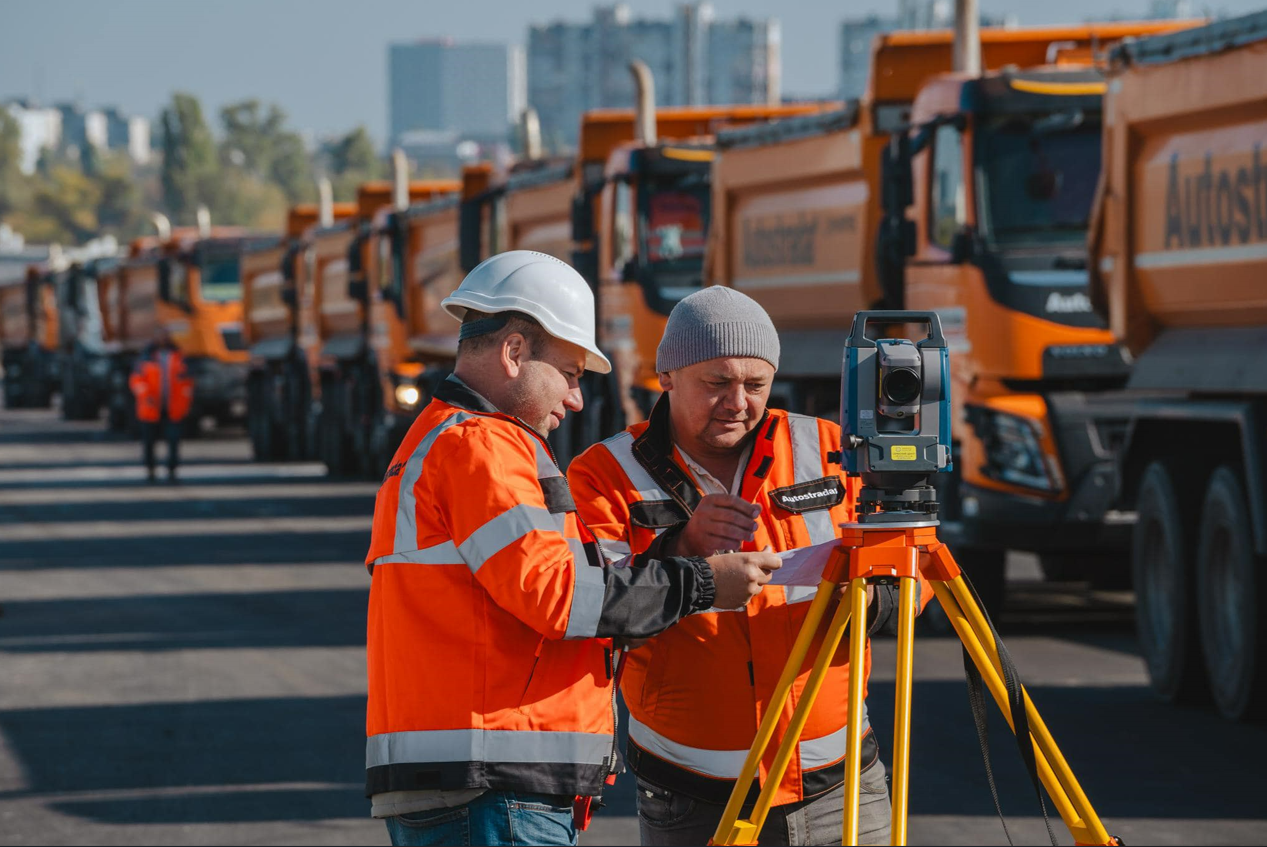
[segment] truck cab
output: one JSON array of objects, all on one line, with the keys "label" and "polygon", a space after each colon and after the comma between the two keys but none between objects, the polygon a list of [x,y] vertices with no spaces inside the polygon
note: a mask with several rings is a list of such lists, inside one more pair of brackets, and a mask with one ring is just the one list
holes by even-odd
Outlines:
[{"label": "truck cab", "polygon": [[187,368],[194,385],[193,405],[189,420],[195,422],[206,416],[214,417],[218,423],[242,420],[246,414],[246,379],[250,356],[244,335],[241,274],[243,250],[253,238],[241,231],[226,229],[192,239],[173,239],[163,247],[157,268],[157,301],[158,321],[167,330],[185,358]]},{"label": "truck cab", "polygon": [[[1062,551],[1122,548],[1129,528],[1126,518],[1111,510],[1108,495],[1114,452],[1126,425],[1126,409],[1104,393],[1122,386],[1130,372],[1129,358],[1091,306],[1085,237],[1099,170],[1103,77],[1095,67],[1052,67],[997,71],[973,78],[950,75],[933,79],[918,94],[910,114],[915,135],[910,170],[915,247],[902,270],[882,274],[881,287],[906,308],[937,310],[951,346],[959,475],[950,505],[948,538],[968,547],[1043,549],[1048,570],[1060,570]],[[887,178],[902,181],[900,156],[889,156]],[[888,148],[900,152],[905,138]]]}]

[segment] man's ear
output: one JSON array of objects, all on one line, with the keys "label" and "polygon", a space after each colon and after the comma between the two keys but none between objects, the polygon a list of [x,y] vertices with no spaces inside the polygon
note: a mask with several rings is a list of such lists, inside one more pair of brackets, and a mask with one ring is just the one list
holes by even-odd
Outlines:
[{"label": "man's ear", "polygon": [[661,372],[657,374],[660,386],[663,391],[670,391],[673,387],[673,381],[671,372]]},{"label": "man's ear", "polygon": [[529,359],[528,342],[522,334],[517,332],[512,332],[502,341],[500,361],[506,376],[511,379],[517,378],[523,366]]}]

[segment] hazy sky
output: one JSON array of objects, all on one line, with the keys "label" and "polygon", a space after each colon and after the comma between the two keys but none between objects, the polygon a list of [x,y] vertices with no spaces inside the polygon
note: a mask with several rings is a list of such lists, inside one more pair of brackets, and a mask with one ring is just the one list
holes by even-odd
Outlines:
[{"label": "hazy sky", "polygon": [[[188,90],[201,98],[210,119],[221,104],[249,97],[280,103],[296,128],[322,133],[343,131],[363,123],[380,142],[386,133],[386,45],[434,35],[525,44],[527,25],[558,19],[577,21],[590,19],[593,0],[244,0],[0,0],[0,98],[36,95],[44,102],[78,98],[87,106],[114,105],[153,118],[173,90]],[[784,91],[800,95],[829,94],[835,87],[839,21],[873,11],[890,14],[897,0],[785,0],[713,0],[717,18],[775,16],[782,22]],[[985,13],[1017,13],[1022,24],[1051,24],[1104,15],[1111,10],[1140,15],[1149,0],[979,0]],[[634,16],[662,17],[678,4],[672,0],[630,1]],[[1267,0],[1218,0],[1217,7],[1236,14],[1262,7]]]}]

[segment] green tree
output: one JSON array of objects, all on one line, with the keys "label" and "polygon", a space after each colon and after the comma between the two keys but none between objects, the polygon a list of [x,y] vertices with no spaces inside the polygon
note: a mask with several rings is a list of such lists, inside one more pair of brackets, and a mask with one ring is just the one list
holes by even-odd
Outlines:
[{"label": "green tree", "polygon": [[192,95],[178,92],[173,95],[171,104],[162,111],[160,122],[163,156],[161,175],[164,204],[176,222],[193,223],[198,205],[216,191],[219,171],[214,141],[205,121],[199,101]]},{"label": "green tree", "polygon": [[37,180],[29,212],[21,218],[21,231],[28,239],[38,242],[53,242],[72,245],[84,242],[100,234],[98,211],[102,197],[100,186],[76,167],[62,163],[50,164],[48,177]]},{"label": "green tree", "polygon": [[381,171],[381,163],[366,129],[361,125],[334,143],[330,153],[331,169],[335,175],[343,175],[350,172],[365,174],[369,179],[378,178]]},{"label": "green tree", "polygon": [[0,109],[0,219],[5,218],[26,203],[28,196],[27,180],[21,171],[21,127],[6,109]]},{"label": "green tree", "polygon": [[357,187],[365,181],[381,178],[385,169],[364,126],[355,129],[336,141],[329,149],[328,156],[335,197],[339,200],[351,200],[355,198]]},{"label": "green tree", "polygon": [[291,203],[313,196],[311,165],[301,138],[297,133],[285,129],[286,113],[274,104],[265,108],[258,100],[252,99],[226,106],[220,113],[225,134],[222,144],[222,160],[228,165],[240,167],[255,177],[276,183]]},{"label": "green tree", "polygon": [[109,232],[124,240],[138,233],[145,221],[142,183],[133,170],[126,154],[117,153],[103,158],[97,181],[101,196],[97,211],[98,222],[104,233]]}]

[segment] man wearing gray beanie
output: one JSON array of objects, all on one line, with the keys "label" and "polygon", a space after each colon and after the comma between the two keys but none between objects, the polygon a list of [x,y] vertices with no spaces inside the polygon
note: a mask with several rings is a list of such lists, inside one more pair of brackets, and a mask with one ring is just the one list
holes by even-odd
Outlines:
[{"label": "man wearing gray beanie", "polygon": [[[788,550],[835,541],[840,523],[853,520],[860,483],[829,462],[828,454],[839,449],[840,429],[835,423],[766,408],[781,352],[777,331],[762,306],[742,292],[711,285],[685,298],[671,312],[657,354],[656,366],[663,393],[647,420],[589,449],[571,463],[568,476],[579,514],[611,557],[644,552],[654,555],[703,555],[722,550]],[[641,843],[655,845],[704,844],[712,837],[816,588],[770,584],[742,610],[712,609],[688,617],[649,641],[630,646],[621,688],[631,713],[626,759],[637,777]],[[761,844],[838,844],[842,827],[848,664],[842,654],[830,670],[805,727],[793,761],[778,788],[761,837]],[[865,726],[859,843],[889,843],[889,806],[885,772],[873,731]],[[869,631],[890,628],[897,595],[883,587],[871,593]],[[780,720],[776,741],[787,731],[787,714]],[[793,689],[799,693],[809,672],[804,670]],[[933,593],[921,588],[923,603]]]}]

